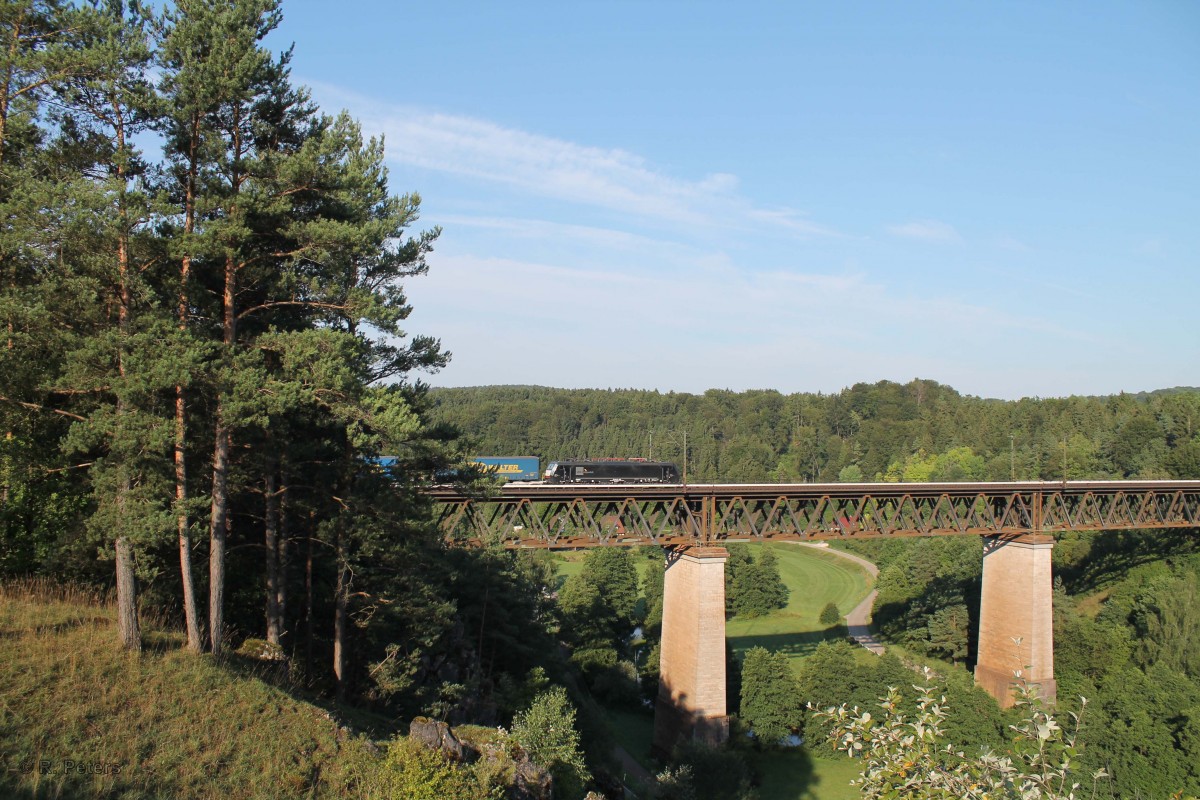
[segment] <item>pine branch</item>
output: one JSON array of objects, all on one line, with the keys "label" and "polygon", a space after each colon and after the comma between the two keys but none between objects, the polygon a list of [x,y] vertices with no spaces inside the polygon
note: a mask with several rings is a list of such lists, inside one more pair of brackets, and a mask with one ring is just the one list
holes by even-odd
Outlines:
[{"label": "pine branch", "polygon": [[79,421],[86,421],[85,417],[67,411],[29,402],[17,400],[0,394],[0,402],[6,402],[20,406],[31,410],[47,412],[64,416]]}]

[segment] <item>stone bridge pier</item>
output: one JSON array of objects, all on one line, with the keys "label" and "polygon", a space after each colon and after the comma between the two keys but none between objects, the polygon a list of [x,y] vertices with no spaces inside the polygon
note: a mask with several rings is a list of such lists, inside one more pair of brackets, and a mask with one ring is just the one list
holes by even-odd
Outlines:
[{"label": "stone bridge pier", "polygon": [[1054,678],[1052,573],[1051,566],[1052,536],[1040,534],[1022,535],[984,537],[982,588],[980,606],[978,651],[975,673],[976,683],[997,699],[1003,708],[1014,704],[1014,683],[1017,672],[1030,684],[1038,684],[1042,698],[1053,704],[1056,696],[1056,683]]},{"label": "stone bridge pier", "polygon": [[[729,553],[722,547],[695,546],[670,549],[665,570],[659,689],[655,708],[654,751],[667,757],[681,740],[697,740],[716,745],[728,739],[726,679],[724,567]],[[975,682],[995,697],[1003,708],[1014,704],[1017,674],[1030,684],[1036,684],[1043,699],[1055,702],[1051,552],[1054,538],[1040,534],[985,536]]]},{"label": "stone bridge pier", "polygon": [[668,551],[664,580],[662,632],[660,650],[660,681],[656,704],[653,748],[660,756],[668,756],[680,740],[699,740],[716,746],[728,739],[728,725],[726,691],[725,602],[724,570],[729,553],[722,547],[685,547]]}]

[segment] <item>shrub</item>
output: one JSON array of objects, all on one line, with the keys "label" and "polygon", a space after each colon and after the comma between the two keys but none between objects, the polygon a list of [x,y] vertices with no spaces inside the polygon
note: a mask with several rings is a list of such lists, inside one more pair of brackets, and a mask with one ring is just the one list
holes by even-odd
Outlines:
[{"label": "shrub", "polygon": [[876,721],[870,712],[844,706],[818,711],[817,716],[833,722],[831,737],[839,749],[865,762],[857,782],[863,798],[922,798],[952,798],[1032,800],[1072,800],[1085,796],[1095,797],[1099,782],[1107,776],[1102,768],[1091,774],[1091,788],[1081,786],[1074,764],[1081,718],[1073,712],[1071,730],[1064,730],[1044,708],[1035,687],[1019,681],[1017,707],[1022,713],[1022,721],[1010,727],[1016,736],[1008,754],[997,754],[986,750],[974,758],[946,741],[943,726],[947,716],[944,696],[936,697],[926,668],[924,684],[914,686],[918,694],[917,713],[909,719],[900,709],[901,693],[892,686],[881,703],[882,717]]},{"label": "shrub", "polygon": [[581,750],[580,736],[576,727],[576,712],[562,687],[554,687],[538,696],[527,710],[517,715],[512,727],[511,736],[526,751],[533,762],[550,771],[554,778],[556,796],[577,797],[590,778]]},{"label": "shrub", "polygon": [[427,748],[419,742],[408,737],[401,737],[393,741],[389,747],[386,760],[376,775],[374,791],[369,791],[367,796],[383,798],[403,797],[407,800],[477,800],[488,795],[470,770],[454,764],[440,751]]}]

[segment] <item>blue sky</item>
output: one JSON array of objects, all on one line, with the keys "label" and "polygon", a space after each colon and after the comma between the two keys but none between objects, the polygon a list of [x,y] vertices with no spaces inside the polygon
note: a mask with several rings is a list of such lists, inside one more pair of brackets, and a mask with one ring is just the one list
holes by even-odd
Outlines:
[{"label": "blue sky", "polygon": [[423,227],[442,227],[429,275],[409,282],[410,331],[438,336],[455,357],[430,383],[449,386],[504,384],[701,391],[712,388],[831,392],[860,381],[934,379],[968,394],[1005,398],[1100,394],[1200,384],[1200,8],[1192,2],[1062,3],[513,2],[503,3],[284,0],[284,22],[268,43],[278,49],[295,42],[294,76],[330,114],[345,107],[372,133],[385,135],[393,191],[421,193]]}]

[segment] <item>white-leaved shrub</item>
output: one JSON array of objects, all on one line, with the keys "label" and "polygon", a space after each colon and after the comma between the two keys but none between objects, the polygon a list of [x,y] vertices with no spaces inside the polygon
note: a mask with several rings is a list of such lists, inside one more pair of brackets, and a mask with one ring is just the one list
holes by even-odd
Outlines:
[{"label": "white-leaved shrub", "polygon": [[815,711],[817,716],[832,722],[831,738],[839,749],[863,761],[860,777],[855,782],[865,798],[880,800],[962,798],[977,800],[1077,800],[1094,797],[1100,782],[1108,776],[1102,769],[1083,777],[1076,772],[1077,741],[1082,719],[1072,712],[1069,729],[1062,728],[1038,696],[1038,687],[1019,679],[1016,706],[1023,711],[1021,722],[1010,727],[1015,736],[1007,753],[985,751],[972,755],[945,741],[943,724],[948,716],[944,696],[937,694],[926,668],[923,683],[913,687],[918,693],[917,713],[910,718],[900,710],[901,693],[893,686],[881,701],[881,715],[844,706]]}]

